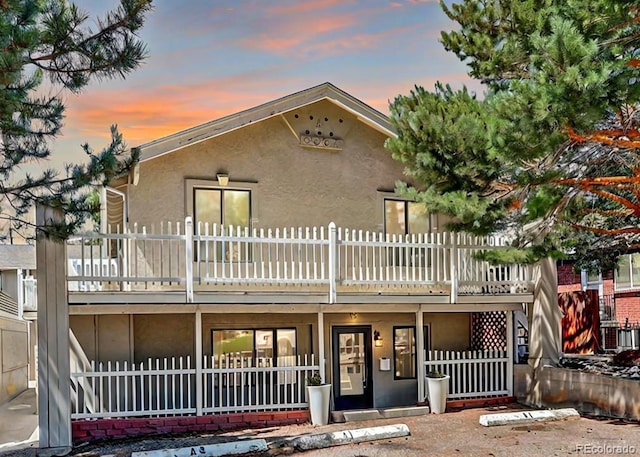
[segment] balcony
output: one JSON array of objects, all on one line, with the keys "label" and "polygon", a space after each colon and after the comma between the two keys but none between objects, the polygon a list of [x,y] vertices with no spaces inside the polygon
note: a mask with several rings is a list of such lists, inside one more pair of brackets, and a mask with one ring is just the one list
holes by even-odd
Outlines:
[{"label": "balcony", "polygon": [[[254,229],[201,225],[194,229],[190,217],[182,223],[165,223],[156,229],[135,225],[123,233],[86,233],[67,241],[68,287],[71,302],[81,302],[91,296],[91,303],[118,303],[117,294],[135,297],[142,302],[216,302],[226,296],[229,302],[254,300],[261,296],[265,302],[287,302],[293,296],[318,303],[344,303],[359,301],[364,297],[411,297],[404,301],[425,301],[425,296],[443,303],[455,303],[460,296],[488,295],[493,296],[531,296],[531,266],[521,265],[492,266],[474,257],[479,251],[507,246],[507,240],[500,237],[479,237],[457,233],[416,234],[401,236],[338,228],[332,223],[327,227],[268,229]],[[96,301],[99,295],[109,297]]]}]

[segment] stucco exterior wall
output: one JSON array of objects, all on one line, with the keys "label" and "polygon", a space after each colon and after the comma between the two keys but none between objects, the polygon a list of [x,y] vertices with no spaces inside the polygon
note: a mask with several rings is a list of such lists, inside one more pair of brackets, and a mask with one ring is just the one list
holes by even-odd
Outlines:
[{"label": "stucco exterior wall", "polygon": [[[161,221],[182,221],[187,214],[185,201],[192,196],[186,194],[185,179],[208,180],[216,186],[216,171],[223,170],[229,174],[229,188],[253,187],[252,204],[253,227],[325,226],[333,220],[338,226],[379,231],[383,227],[383,215],[381,190],[393,191],[397,179],[403,179],[402,165],[392,159],[390,153],[383,148],[386,136],[357,121],[350,113],[342,112],[345,121],[353,124],[345,138],[344,150],[337,151],[303,148],[284,121],[278,117],[269,119],[140,164],[140,180],[138,186],[130,186],[128,191],[130,223],[152,224]],[[335,110],[335,105],[323,100],[314,104],[314,111],[320,114],[326,110]]]},{"label": "stucco exterior wall", "polygon": [[0,364],[1,368],[0,379],[0,404],[5,402],[27,389],[28,385],[28,369],[29,355],[27,323],[16,319],[0,316]]},{"label": "stucco exterior wall", "polygon": [[69,315],[69,325],[71,330],[80,344],[88,360],[99,362],[131,361],[131,343],[130,314],[108,315],[91,316],[87,315]]},{"label": "stucco exterior wall", "polygon": [[133,316],[134,328],[134,362],[139,363],[145,361],[149,358],[156,358],[188,356],[194,357],[195,353],[194,335],[195,331],[195,318],[193,314],[169,314],[163,315],[142,314]]}]

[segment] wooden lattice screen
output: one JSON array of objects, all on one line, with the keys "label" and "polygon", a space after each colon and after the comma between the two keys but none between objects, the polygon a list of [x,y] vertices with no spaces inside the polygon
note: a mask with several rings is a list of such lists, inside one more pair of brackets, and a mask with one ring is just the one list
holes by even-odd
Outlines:
[{"label": "wooden lattice screen", "polygon": [[471,342],[472,350],[506,350],[507,344],[507,336],[506,313],[502,311],[493,311],[487,312],[472,313],[472,321]]}]

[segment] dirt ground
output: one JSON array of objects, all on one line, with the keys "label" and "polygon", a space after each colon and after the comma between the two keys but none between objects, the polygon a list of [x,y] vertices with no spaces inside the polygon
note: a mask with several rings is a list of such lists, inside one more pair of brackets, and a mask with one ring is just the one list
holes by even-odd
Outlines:
[{"label": "dirt ground", "polygon": [[[478,422],[480,415],[525,409],[518,405],[512,405],[506,410],[483,408],[433,415],[340,424],[317,427],[306,425],[289,426],[259,430],[251,430],[215,435],[200,435],[164,437],[151,437],[133,440],[101,443],[74,448],[72,455],[99,455],[114,454],[120,457],[127,457],[134,451],[161,449],[172,449],[238,439],[263,438],[268,442],[294,436],[391,424],[406,424],[412,433],[409,437],[352,445],[340,446],[298,454],[310,457],[328,456],[335,457],[486,456],[528,456],[603,455],[640,455],[640,423],[588,417],[555,422],[487,427],[481,426]],[[19,451],[0,453],[0,457],[35,456],[35,449],[23,449]]]}]

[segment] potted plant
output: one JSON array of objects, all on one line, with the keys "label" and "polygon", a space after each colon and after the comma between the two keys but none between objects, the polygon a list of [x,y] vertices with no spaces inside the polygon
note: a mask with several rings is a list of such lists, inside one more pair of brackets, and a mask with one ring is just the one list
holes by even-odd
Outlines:
[{"label": "potted plant", "polygon": [[306,378],[307,390],[307,396],[309,404],[311,423],[314,425],[328,425],[330,398],[331,384],[323,383],[319,372],[315,371],[313,375]]},{"label": "potted plant", "polygon": [[446,401],[448,393],[448,387],[450,376],[449,376],[438,371],[431,371],[426,374],[427,381],[429,405],[431,413],[437,414],[444,413],[446,409]]}]

